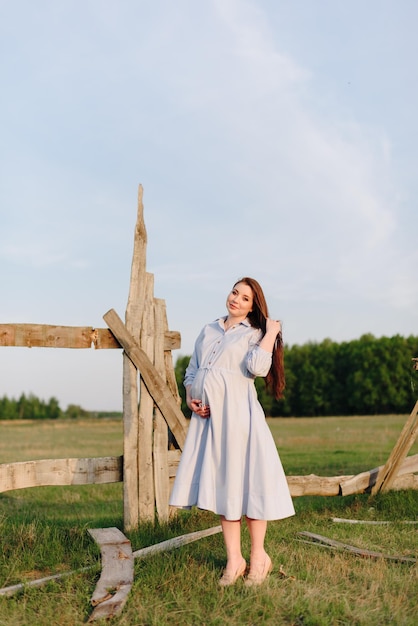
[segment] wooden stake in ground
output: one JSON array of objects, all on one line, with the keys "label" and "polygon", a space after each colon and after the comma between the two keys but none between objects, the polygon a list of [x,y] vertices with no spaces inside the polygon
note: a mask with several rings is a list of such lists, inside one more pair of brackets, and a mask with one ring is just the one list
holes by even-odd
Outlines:
[{"label": "wooden stake in ground", "polygon": [[[159,522],[167,522],[169,518],[169,493],[170,489],[168,461],[168,427],[159,409],[155,407],[154,422],[153,445],[154,484],[155,494],[155,501]],[[164,380],[166,376],[164,349],[165,311],[165,304],[164,300],[154,298],[154,310],[155,318],[154,329],[155,345],[154,363],[157,370]]]},{"label": "wooden stake in ground", "polygon": [[[138,456],[138,426],[139,420],[138,415],[139,393],[138,371],[132,360],[124,353],[123,358],[123,420],[124,440],[123,444],[124,454],[124,530],[137,528],[139,520],[139,479]],[[134,238],[134,244],[128,301],[125,315],[126,327],[135,340],[139,340],[143,314],[145,290],[146,256],[147,235],[143,215],[142,186],[139,186],[138,197],[137,219]]]},{"label": "wooden stake in ground", "polygon": [[416,438],[418,431],[418,400],[403,429],[399,438],[382,470],[378,474],[375,484],[371,492],[373,496],[379,491],[388,491],[396,477],[399,468],[406,457]]},{"label": "wooden stake in ground", "polygon": [[[138,462],[139,484],[139,518],[141,522],[146,521],[154,522],[155,516],[155,504],[153,456],[153,431],[154,401],[148,389],[140,369],[140,398],[138,420]],[[145,280],[145,300],[139,344],[151,363],[154,361],[154,275],[146,273]]]}]

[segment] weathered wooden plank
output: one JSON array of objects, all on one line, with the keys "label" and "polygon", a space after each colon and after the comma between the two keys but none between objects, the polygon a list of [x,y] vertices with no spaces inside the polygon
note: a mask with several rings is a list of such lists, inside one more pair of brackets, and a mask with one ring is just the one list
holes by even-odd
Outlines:
[{"label": "weathered wooden plank", "polygon": [[208,536],[222,532],[222,526],[213,527],[179,536],[138,550],[133,553],[134,558],[144,558],[160,552],[172,550],[196,541]]},{"label": "weathered wooden plank", "polygon": [[119,529],[113,527],[101,529],[88,529],[89,533],[100,546],[102,563],[102,571],[91,599],[91,603],[95,608],[87,621],[91,622],[103,618],[110,618],[120,613],[126,602],[133,583],[134,573],[134,559],[130,541]]},{"label": "weathered wooden plank", "polygon": [[398,556],[386,555],[382,553],[360,548],[335,540],[313,533],[306,531],[302,531],[297,534],[308,539],[309,540],[305,542],[328,547],[345,550],[358,556],[369,558],[381,558],[398,562],[416,563],[417,559],[413,557]]},{"label": "weathered wooden plank", "polygon": [[342,523],[351,524],[358,525],[356,524],[373,525],[389,525],[398,524],[413,525],[418,524],[418,521],[406,520],[396,521],[372,520],[350,519],[334,517],[332,520],[335,523]]},{"label": "weathered wooden plank", "polygon": [[138,379],[138,374],[137,370],[124,352],[123,359],[123,448],[124,452],[123,459],[123,469],[124,477],[123,492],[124,514],[124,530],[127,531],[137,528],[139,519],[138,514],[138,407],[139,400]]},{"label": "weathered wooden plank", "polygon": [[[153,431],[154,401],[148,389],[140,370],[140,394],[139,417],[138,444],[139,501],[139,522],[155,521],[155,500],[153,466]],[[146,273],[145,280],[145,299],[140,338],[140,344],[142,349],[152,363],[154,356],[154,278],[152,274]]]},{"label": "weathered wooden plank", "polygon": [[[162,415],[160,410],[156,407],[154,421],[153,454],[155,495],[156,508],[159,521],[164,522],[168,521],[169,517],[169,491],[170,487],[169,482],[168,457],[168,427]],[[164,336],[166,313],[164,300],[160,299],[154,298],[154,364],[156,369],[163,379],[166,378],[166,374],[164,352]]]},{"label": "weathered wooden plank", "polygon": [[28,461],[0,464],[0,493],[12,490],[38,486],[44,486],[100,484],[123,482],[123,456],[116,457],[84,458],[52,459]]},{"label": "weathered wooden plank", "polygon": [[[336,496],[340,495],[344,496],[359,493],[363,493],[369,489],[370,483],[377,474],[377,470],[372,470],[356,476],[345,476],[325,477],[313,475],[301,476],[287,476],[287,480],[291,496],[296,497],[311,495],[316,496]],[[395,490],[408,489],[418,489],[418,477],[411,473],[411,467],[416,467],[416,459],[414,464],[408,462],[400,469],[398,474],[392,484],[391,488]]]},{"label": "weathered wooden plank", "polygon": [[[35,324],[0,324],[0,347],[35,347],[81,349],[121,349],[122,347],[108,328],[94,328],[90,326],[81,327]],[[170,350],[179,349],[181,344],[179,331],[172,331],[166,330],[164,338],[164,350]]]},{"label": "weathered wooden plank", "polygon": [[[139,404],[139,384],[137,367],[124,352],[123,359],[123,412],[124,434],[124,530],[132,530],[138,526],[139,518],[139,475],[138,460]],[[135,231],[128,301],[125,314],[126,326],[132,336],[139,342],[140,332],[142,322],[145,294],[146,252],[147,236],[143,214],[142,185],[138,189],[137,216]]]},{"label": "weathered wooden plank", "polygon": [[146,385],[154,400],[160,409],[177,442],[182,450],[187,432],[188,424],[186,419],[177,404],[170,390],[145,353],[130,334],[115,311],[111,309],[103,316],[106,322],[121,344],[131,360],[133,361],[140,371]]},{"label": "weathered wooden plank", "polygon": [[[165,377],[167,385],[171,391],[180,409],[181,407],[181,398],[178,387],[176,378],[172,352],[164,348],[165,373]],[[172,432],[169,428],[168,430],[169,444],[169,449],[174,449],[179,447]],[[168,333],[168,321],[165,307],[165,318],[164,322],[165,326],[165,333]],[[171,510],[171,514],[175,514],[178,510],[173,508]],[[171,485],[169,485],[169,489],[171,492]]]},{"label": "weathered wooden plank", "polygon": [[29,580],[23,583],[20,583],[6,587],[0,589],[0,596],[7,596],[9,597],[26,590],[30,588],[38,588],[52,581],[58,581],[73,575],[87,572],[97,568],[94,564],[93,566],[88,566],[75,570],[63,572],[33,580]]},{"label": "weathered wooden plank", "polygon": [[140,327],[144,305],[145,291],[146,258],[147,238],[147,233],[144,218],[143,191],[142,184],[138,187],[137,210],[137,216],[135,228],[133,252],[131,267],[130,285],[126,313],[126,323],[128,329],[132,326]]},{"label": "weathered wooden plank", "polygon": [[[368,491],[375,485],[378,474],[384,467],[383,465],[378,467],[351,477],[341,477],[341,495],[345,496],[357,493],[362,493]],[[400,488],[401,481],[400,480],[403,476],[411,473],[418,472],[418,454],[405,458],[399,467],[396,480],[396,488]]]},{"label": "weathered wooden plank", "polygon": [[395,479],[400,466],[406,457],[416,438],[418,433],[418,399],[415,405],[386,463],[383,468],[379,471],[375,484],[372,489],[372,494],[375,494],[379,491],[386,491],[390,489],[391,485]]},{"label": "weathered wooden plank", "polygon": [[181,455],[181,450],[177,449],[172,449],[168,451],[168,470],[169,478],[174,478],[176,474],[177,468],[180,461]]},{"label": "weathered wooden plank", "polygon": [[390,487],[391,490],[407,490],[411,489],[416,490],[418,489],[418,474],[406,474],[401,476],[397,475],[391,484]]},{"label": "weathered wooden plank", "polygon": [[312,474],[311,475],[301,476],[287,476],[287,480],[290,492],[292,497],[311,495],[336,496],[340,494],[340,481],[346,479],[351,478],[351,476],[345,476],[325,477]]},{"label": "weathered wooden plank", "polygon": [[92,327],[81,327],[61,326],[34,324],[0,324],[0,346],[36,347],[77,348],[91,348],[97,340],[99,330]]},{"label": "weathered wooden plank", "polygon": [[181,345],[181,334],[177,331],[171,331],[166,329],[164,337],[164,351],[171,351],[176,349],[180,349]]}]

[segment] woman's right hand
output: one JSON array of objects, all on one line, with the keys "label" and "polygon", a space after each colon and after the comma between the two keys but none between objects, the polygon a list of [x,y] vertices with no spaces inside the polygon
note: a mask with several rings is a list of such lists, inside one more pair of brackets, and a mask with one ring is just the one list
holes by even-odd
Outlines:
[{"label": "woman's right hand", "polygon": [[280,333],[282,329],[281,326],[281,322],[278,320],[274,320],[270,318],[266,318],[266,333],[275,335],[276,336]]},{"label": "woman's right hand", "polygon": [[275,344],[276,338],[281,331],[281,322],[278,320],[274,320],[270,318],[266,318],[266,332],[259,344],[261,348],[269,352],[272,352]]}]

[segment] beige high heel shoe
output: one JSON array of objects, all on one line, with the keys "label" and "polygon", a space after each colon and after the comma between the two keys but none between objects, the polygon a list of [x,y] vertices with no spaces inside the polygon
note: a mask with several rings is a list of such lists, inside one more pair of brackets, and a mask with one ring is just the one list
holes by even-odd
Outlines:
[{"label": "beige high heel shoe", "polygon": [[224,570],[223,574],[219,581],[219,585],[223,587],[233,585],[241,577],[245,574],[247,566],[245,559],[244,558],[241,565],[234,573]]},{"label": "beige high heel shoe", "polygon": [[244,584],[246,587],[257,586],[262,584],[266,579],[272,570],[273,566],[272,562],[269,556],[267,555],[265,560],[263,566],[259,567],[256,569],[250,569],[248,576]]}]

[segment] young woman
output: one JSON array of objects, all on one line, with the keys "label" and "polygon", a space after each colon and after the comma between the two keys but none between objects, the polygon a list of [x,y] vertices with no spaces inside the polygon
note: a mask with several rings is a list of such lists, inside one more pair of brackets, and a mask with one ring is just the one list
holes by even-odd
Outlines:
[{"label": "young woman", "polygon": [[171,505],[183,508],[194,506],[220,514],[228,562],[219,583],[222,586],[232,585],[246,573],[247,564],[241,553],[241,518],[245,516],[251,540],[250,567],[245,584],[249,586],[261,584],[272,569],[272,563],[264,547],[267,521],[285,518],[295,514],[286,479],[276,447],[257,396],[254,380],[258,375],[264,378],[277,399],[282,396],[284,387],[283,348],[280,322],[269,318],[267,305],[262,289],[255,279],[244,277],[234,285],[226,301],[227,315],[205,326],[197,338],[193,354],[185,374],[186,401],[192,412],[189,428],[170,500]]}]

